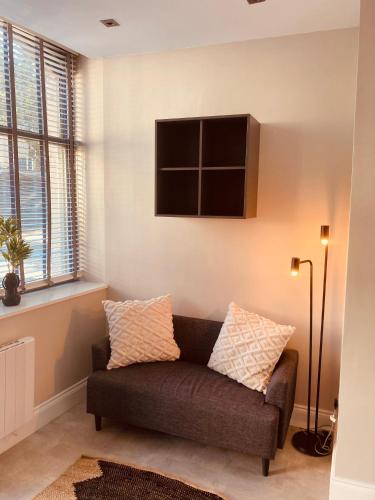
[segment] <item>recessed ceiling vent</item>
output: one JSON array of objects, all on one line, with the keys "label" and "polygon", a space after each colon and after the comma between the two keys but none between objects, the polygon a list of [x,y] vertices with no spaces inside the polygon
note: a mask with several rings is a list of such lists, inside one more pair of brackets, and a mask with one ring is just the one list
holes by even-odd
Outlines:
[{"label": "recessed ceiling vent", "polygon": [[119,23],[114,19],[105,19],[100,21],[102,24],[108,28],[119,26]]}]

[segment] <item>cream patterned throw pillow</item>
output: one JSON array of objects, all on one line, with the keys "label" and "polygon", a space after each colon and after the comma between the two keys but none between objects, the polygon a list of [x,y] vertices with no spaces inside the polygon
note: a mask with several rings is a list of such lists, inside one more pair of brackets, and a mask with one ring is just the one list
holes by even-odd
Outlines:
[{"label": "cream patterned throw pillow", "polygon": [[174,361],[180,357],[180,350],[174,339],[171,297],[168,295],[144,301],[134,300],[135,301],[116,302],[107,300],[102,302],[108,319],[111,350],[111,357],[106,369],[111,369],[138,363],[160,361]]},{"label": "cream patterned throw pillow", "polygon": [[265,392],[275,366],[281,355],[285,346],[295,330],[292,326],[279,325],[270,320],[244,310],[234,303],[230,303],[228,312],[208,363],[208,367],[235,380],[240,383],[254,390]]}]

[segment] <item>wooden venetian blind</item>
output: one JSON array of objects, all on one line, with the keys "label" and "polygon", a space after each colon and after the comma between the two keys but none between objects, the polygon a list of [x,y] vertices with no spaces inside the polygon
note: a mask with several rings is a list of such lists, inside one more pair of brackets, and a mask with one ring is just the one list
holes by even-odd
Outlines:
[{"label": "wooden venetian blind", "polygon": [[[79,261],[76,184],[76,144],[74,136],[75,110],[74,80],[76,65],[76,56],[8,23],[0,21],[0,215],[16,217],[25,240],[31,244],[33,252],[30,258],[21,266],[20,273],[21,282],[25,288],[53,285],[58,282],[77,278],[79,270]],[[0,277],[7,269],[4,260],[0,256]]]}]

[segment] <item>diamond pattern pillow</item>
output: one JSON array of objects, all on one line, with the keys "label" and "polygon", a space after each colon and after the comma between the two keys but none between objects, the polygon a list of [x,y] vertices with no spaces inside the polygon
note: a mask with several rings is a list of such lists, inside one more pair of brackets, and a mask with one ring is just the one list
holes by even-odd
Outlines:
[{"label": "diamond pattern pillow", "polygon": [[288,341],[296,329],[291,326],[279,325],[270,320],[244,310],[234,303],[230,303],[228,312],[208,363],[208,367],[235,380],[249,388],[265,393],[273,371]]},{"label": "diamond pattern pillow", "polygon": [[160,361],[174,361],[180,357],[180,350],[174,339],[173,332],[172,306],[171,297],[168,295],[144,301],[136,300],[132,301],[118,302],[107,300],[102,302],[108,319],[111,350],[111,357],[106,369],[111,369],[138,363]]}]

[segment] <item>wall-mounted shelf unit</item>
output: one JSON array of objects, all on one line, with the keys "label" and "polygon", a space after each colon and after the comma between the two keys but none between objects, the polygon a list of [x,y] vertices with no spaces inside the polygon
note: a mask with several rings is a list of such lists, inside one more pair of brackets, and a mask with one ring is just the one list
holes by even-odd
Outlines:
[{"label": "wall-mounted shelf unit", "polygon": [[260,124],[250,115],[227,116],[156,120],[156,179],[155,214],[159,216],[215,217],[224,217],[243,218],[256,216],[257,198]]}]

